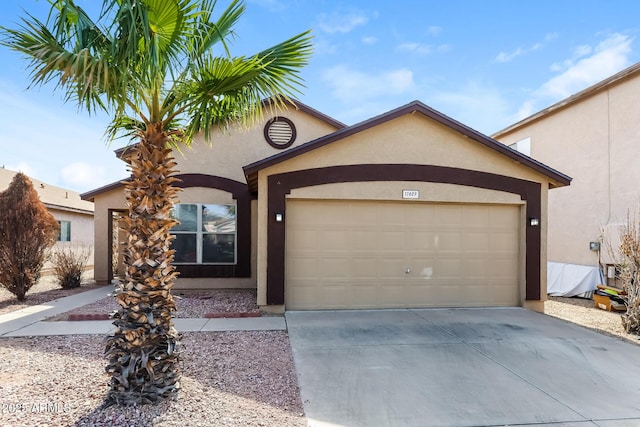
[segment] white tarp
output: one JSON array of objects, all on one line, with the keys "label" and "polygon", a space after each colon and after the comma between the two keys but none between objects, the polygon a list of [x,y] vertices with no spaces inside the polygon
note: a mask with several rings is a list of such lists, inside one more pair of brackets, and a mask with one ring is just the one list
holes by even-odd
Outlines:
[{"label": "white tarp", "polygon": [[584,296],[589,297],[591,292],[597,289],[596,285],[605,283],[604,276],[598,267],[552,262],[548,262],[547,273],[547,293],[552,296]]}]

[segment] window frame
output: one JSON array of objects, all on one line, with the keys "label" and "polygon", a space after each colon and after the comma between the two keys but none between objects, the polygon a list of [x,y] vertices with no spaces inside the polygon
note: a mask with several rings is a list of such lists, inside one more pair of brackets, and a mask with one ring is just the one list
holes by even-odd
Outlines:
[{"label": "window frame", "polygon": [[[58,220],[59,229],[58,231],[57,242],[71,242],[71,221],[67,220]],[[63,239],[63,223],[67,225],[65,235],[66,239]]]},{"label": "window frame", "polygon": [[[171,235],[196,235],[196,261],[176,261],[172,262],[177,266],[182,265],[207,265],[234,266],[238,264],[238,224],[237,205],[233,203],[181,203],[174,206],[185,205],[196,205],[196,223],[195,230],[171,230]],[[203,211],[205,206],[212,206],[233,207],[233,219],[235,224],[233,233],[213,232],[205,231],[203,225]],[[233,236],[233,262],[203,262],[204,248],[204,237],[209,235]]]}]

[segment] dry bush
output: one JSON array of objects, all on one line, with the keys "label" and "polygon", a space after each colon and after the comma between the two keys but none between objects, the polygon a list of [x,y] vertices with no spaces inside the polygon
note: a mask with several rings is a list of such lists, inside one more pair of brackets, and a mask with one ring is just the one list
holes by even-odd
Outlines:
[{"label": "dry bush", "polygon": [[640,222],[628,214],[626,222],[622,228],[621,235],[621,241],[619,249],[622,259],[620,263],[621,278],[623,287],[627,294],[625,300],[627,308],[626,312],[622,316],[622,322],[626,332],[640,334]]},{"label": "dry bush", "polygon": [[82,275],[88,262],[91,252],[89,247],[78,245],[66,245],[55,248],[51,254],[51,260],[53,267],[53,273],[62,289],[78,288],[81,284]]},{"label": "dry bush", "polygon": [[0,284],[16,296],[19,301],[24,301],[27,292],[40,278],[41,270],[46,259],[46,250],[54,244],[59,230],[59,225],[40,200],[29,178],[22,173],[18,173],[4,192],[0,193]]}]

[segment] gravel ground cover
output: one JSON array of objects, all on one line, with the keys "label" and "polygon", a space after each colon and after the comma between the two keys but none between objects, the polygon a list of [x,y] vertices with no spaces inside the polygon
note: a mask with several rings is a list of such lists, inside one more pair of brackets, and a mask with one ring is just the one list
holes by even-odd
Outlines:
[{"label": "gravel ground cover", "polygon": [[[258,313],[259,309],[256,303],[256,291],[252,289],[225,289],[219,290],[196,291],[188,290],[177,290],[173,292],[177,307],[176,317],[183,318],[202,318],[211,313]],[[55,321],[68,320],[71,314],[108,314],[117,309],[118,305],[113,297],[106,297],[98,301],[49,318],[48,321]]]},{"label": "gravel ground cover", "polygon": [[549,300],[545,302],[545,314],[563,319],[602,333],[619,338],[638,345],[640,342],[638,335],[629,334],[625,332],[621,322],[621,316],[620,312],[611,312],[595,308],[593,300],[581,298],[549,297]]},{"label": "gravel ground cover", "polygon": [[182,368],[183,372],[182,387],[178,399],[160,404],[123,408],[113,406],[105,409],[101,408],[108,386],[108,377],[104,372],[105,361],[103,357],[104,341],[102,336],[71,336],[0,339],[0,426],[274,426],[306,426],[287,333],[280,331],[255,332],[185,333],[183,337]]},{"label": "gravel ground cover", "polygon": [[[115,407],[101,408],[107,390],[108,378],[104,371],[104,336],[73,336],[14,338],[0,338],[0,426],[283,426],[306,426],[297,383],[295,369],[287,333],[282,331],[245,332],[185,333],[183,337],[182,368],[183,372],[182,389],[177,400],[155,405],[125,408]],[[638,337],[624,333],[619,314],[594,308],[592,300],[553,297],[545,305],[545,313],[637,344]],[[179,312],[183,317],[201,317],[203,313],[217,311],[248,311],[256,309],[254,291],[219,291],[177,291]],[[114,302],[109,298],[101,302],[80,308],[83,312],[92,312]]]},{"label": "gravel ground cover", "polygon": [[27,292],[26,300],[22,302],[18,302],[13,294],[0,286],[0,315],[32,306],[37,305],[60,298],[101,287],[92,280],[93,271],[88,272],[83,276],[82,287],[71,289],[61,289],[52,276],[45,276]]}]

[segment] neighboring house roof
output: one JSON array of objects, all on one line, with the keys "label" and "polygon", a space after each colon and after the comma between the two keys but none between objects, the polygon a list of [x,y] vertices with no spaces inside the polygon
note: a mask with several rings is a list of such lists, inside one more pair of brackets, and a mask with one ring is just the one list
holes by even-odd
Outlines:
[{"label": "neighboring house roof", "polygon": [[[285,100],[284,102],[290,106],[309,115],[327,123],[332,126],[339,129],[348,126],[343,123],[297,100]],[[131,144],[113,151],[120,160],[122,156],[127,149],[137,144]],[[263,101],[263,106],[272,106],[277,109],[278,107],[274,105],[272,99],[267,99]]]},{"label": "neighboring house roof", "polygon": [[557,186],[570,185],[571,178],[489,137],[456,121],[418,101],[414,101],[403,106],[349,127],[343,128],[333,133],[248,165],[243,168],[251,191],[257,191],[257,179],[258,171],[329,144],[355,134],[408,114],[420,113],[460,133],[465,136],[494,150],[548,177],[557,182]]},{"label": "neighboring house roof", "polygon": [[492,137],[497,139],[504,135],[524,126],[541,119],[546,116],[568,107],[575,103],[600,92],[622,81],[635,76],[640,72],[640,62],[639,62],[583,90],[560,101],[499,131],[493,134]]},{"label": "neighboring house roof", "polygon": [[[54,186],[29,177],[40,199],[47,208],[57,210],[73,212],[90,215],[94,214],[94,206],[92,202],[81,199],[80,194],[74,191]],[[4,191],[9,185],[18,172],[12,171],[4,168],[0,168],[0,191]]]}]

